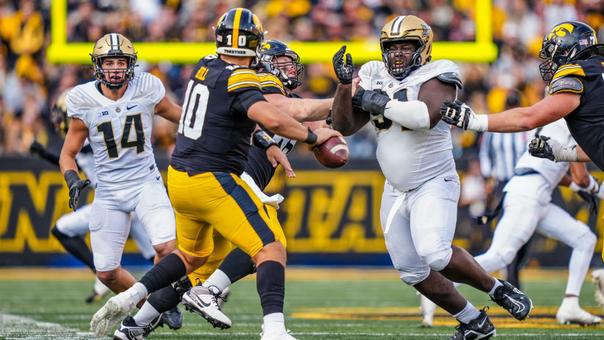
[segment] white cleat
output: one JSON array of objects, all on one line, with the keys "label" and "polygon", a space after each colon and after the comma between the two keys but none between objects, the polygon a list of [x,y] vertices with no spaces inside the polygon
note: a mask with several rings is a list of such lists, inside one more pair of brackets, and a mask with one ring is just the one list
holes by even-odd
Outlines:
[{"label": "white cleat", "polygon": [[90,323],[90,330],[97,336],[104,336],[120,321],[125,318],[128,314],[136,305],[140,301],[133,301],[132,296],[126,291],[114,296],[107,301],[104,306],[99,309],[94,315]]},{"label": "white cleat", "polygon": [[228,302],[229,297],[231,293],[230,289],[231,288],[227,287],[225,289],[216,296],[218,306],[222,309],[225,303]]},{"label": "white cleat", "polygon": [[289,330],[282,329],[269,332],[264,332],[264,325],[262,325],[262,327],[263,331],[259,334],[261,335],[261,340],[297,340],[296,338],[292,336],[289,332]]},{"label": "white cleat", "polygon": [[571,297],[569,298],[564,298],[562,303],[557,312],[556,317],[557,321],[561,324],[568,324],[591,325],[595,325],[601,323],[601,318],[597,316],[591,314],[580,307],[578,301],[578,297]]},{"label": "white cleat", "polygon": [[432,327],[433,324],[434,314],[437,306],[430,300],[424,296],[420,294],[420,308],[423,318],[421,323],[421,327],[425,327],[427,328]]},{"label": "white cleat", "polygon": [[597,269],[599,270],[594,270],[592,273],[592,281],[594,282],[595,286],[595,299],[599,306],[603,308],[604,311],[604,269]]},{"label": "white cleat", "polygon": [[216,296],[209,288],[202,286],[194,286],[185,293],[182,297],[182,302],[186,309],[192,312],[198,313],[200,315],[216,328],[226,329],[231,327],[232,323],[230,319],[222,312],[217,302]]}]

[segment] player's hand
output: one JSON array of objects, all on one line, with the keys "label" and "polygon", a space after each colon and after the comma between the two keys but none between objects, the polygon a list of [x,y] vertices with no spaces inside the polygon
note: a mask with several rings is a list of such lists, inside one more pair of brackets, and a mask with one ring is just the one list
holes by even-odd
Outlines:
[{"label": "player's hand", "polygon": [[366,90],[359,88],[356,92],[352,99],[352,103],[353,107],[361,108],[363,110],[373,115],[383,115],[387,104],[391,99],[387,95],[371,90]]},{"label": "player's hand", "polygon": [[45,149],[43,145],[41,144],[36,140],[34,140],[31,144],[29,148],[29,152],[33,155],[38,155],[42,153]]},{"label": "player's hand", "polygon": [[90,185],[91,181],[88,179],[83,179],[85,180],[80,179],[72,184],[69,189],[69,207],[74,211],[76,211],[81,192],[83,191],[83,189]]},{"label": "player's hand", "polygon": [[563,146],[555,140],[553,140],[546,136],[540,135],[530,141],[528,148],[530,154],[535,157],[548,159],[552,161],[556,161],[554,153],[553,147],[560,148]]},{"label": "player's hand", "polygon": [[322,127],[324,128],[320,128],[313,131],[316,135],[317,136],[317,140],[315,144],[312,145],[314,146],[322,144],[329,139],[329,138],[334,137],[342,136],[343,135],[339,132],[330,128]]},{"label": "player's hand", "polygon": [[272,145],[266,150],[266,154],[269,161],[275,169],[280,163],[283,168],[287,177],[290,178],[295,178],[295,173],[287,157],[283,151],[276,145]]},{"label": "player's hand", "polygon": [[353,76],[354,68],[351,55],[348,53],[345,54],[346,50],[346,46],[344,44],[334,55],[332,61],[333,67],[336,75],[340,83],[345,84],[351,84]]},{"label": "player's hand", "polygon": [[442,120],[449,124],[454,125],[463,129],[468,130],[482,131],[485,129],[480,127],[477,121],[476,115],[472,109],[467,105],[461,101],[457,99],[451,102],[449,101],[444,102],[441,107],[440,110]]}]

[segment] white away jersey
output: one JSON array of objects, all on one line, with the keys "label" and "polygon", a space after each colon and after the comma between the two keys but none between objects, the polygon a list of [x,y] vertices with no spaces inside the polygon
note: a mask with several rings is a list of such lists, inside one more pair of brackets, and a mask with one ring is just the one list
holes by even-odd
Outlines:
[{"label": "white away jersey", "polygon": [[158,78],[146,72],[136,74],[130,82],[122,98],[116,101],[111,100],[103,95],[98,88],[95,81],[77,86],[69,92],[66,100],[68,116],[82,120],[89,129],[88,139],[93,150],[98,184],[97,188],[123,188],[141,183],[159,176],[153,153],[151,142],[151,133],[155,106],[165,95],[164,86]]},{"label": "white away jersey", "polygon": [[[532,157],[527,150],[518,161],[516,165],[516,169],[525,168],[533,169],[542,175],[550,185],[552,189],[556,188],[561,180],[567,172],[569,168],[569,162],[555,162],[548,159]],[[576,144],[570,133],[570,132],[564,119],[560,119],[543,127],[539,132],[540,135],[549,137],[557,141],[563,145]]]},{"label": "white away jersey", "polygon": [[[394,122],[388,128],[382,129],[372,121],[376,129],[378,142],[376,156],[382,170],[389,183],[402,192],[416,188],[428,180],[439,175],[455,171],[455,165],[452,153],[452,144],[450,130],[450,126],[441,121],[433,129],[419,130],[409,130]],[[389,74],[383,62],[379,61],[371,61],[363,65],[359,71],[360,85],[364,90],[380,90],[386,92],[390,98],[403,101],[410,100],[417,100],[420,88],[423,83],[444,73],[455,73],[459,78],[459,70],[456,64],[447,60],[438,60],[421,66],[401,81],[394,78]]]}]

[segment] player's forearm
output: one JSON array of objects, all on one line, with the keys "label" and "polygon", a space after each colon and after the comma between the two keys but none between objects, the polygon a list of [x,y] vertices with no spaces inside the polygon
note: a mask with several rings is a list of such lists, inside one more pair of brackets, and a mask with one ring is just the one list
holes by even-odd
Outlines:
[{"label": "player's forearm", "polygon": [[335,130],[339,131],[346,136],[353,134],[357,130],[355,121],[357,120],[352,105],[352,84],[338,84],[331,109],[332,125]]},{"label": "player's forearm", "polygon": [[477,118],[483,118],[479,116],[486,116],[487,122],[487,130],[495,132],[513,132],[528,131],[540,126],[537,114],[532,113],[530,107],[518,107],[499,113],[487,115],[477,115]]},{"label": "player's forearm", "polygon": [[66,171],[72,170],[77,172],[78,171],[78,167],[75,158],[75,154],[74,153],[64,149],[61,152],[59,159],[59,166],[62,173],[65,174]]}]

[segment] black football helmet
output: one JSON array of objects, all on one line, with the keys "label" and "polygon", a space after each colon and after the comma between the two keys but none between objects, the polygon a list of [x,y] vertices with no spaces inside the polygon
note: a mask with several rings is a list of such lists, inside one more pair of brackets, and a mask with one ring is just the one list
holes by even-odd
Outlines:
[{"label": "black football helmet", "polygon": [[[300,62],[300,58],[298,54],[287,46],[285,43],[277,40],[268,40],[263,43],[259,53],[260,60],[262,64],[268,64],[272,67],[279,70],[279,77],[285,87],[286,87],[290,90],[293,90],[302,84],[302,75],[305,67]],[[276,57],[284,56],[290,58],[292,62],[285,62],[285,63],[277,61]],[[289,67],[294,67],[296,73],[295,77],[289,76],[287,71]]]},{"label": "black football helmet", "polygon": [[247,9],[243,8],[235,8],[228,11],[220,17],[215,28],[217,52],[219,54],[240,57],[256,57],[264,37],[264,31],[261,23],[257,16]]},{"label": "black football helmet", "polygon": [[557,25],[544,37],[539,57],[544,60],[539,67],[540,72],[543,79],[546,83],[550,82],[559,67],[568,63],[577,58],[580,52],[591,46],[597,44],[596,32],[588,25],[584,23],[576,21],[566,21]]}]

